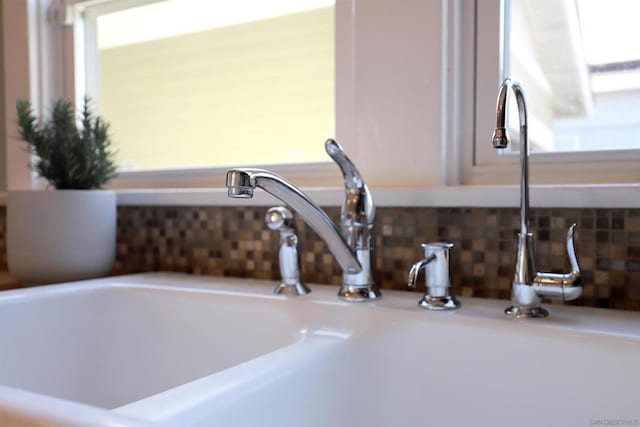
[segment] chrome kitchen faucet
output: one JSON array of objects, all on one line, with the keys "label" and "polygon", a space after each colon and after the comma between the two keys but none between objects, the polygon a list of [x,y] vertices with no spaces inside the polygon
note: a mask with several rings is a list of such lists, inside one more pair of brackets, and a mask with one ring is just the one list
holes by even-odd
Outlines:
[{"label": "chrome kitchen faucet", "polygon": [[375,208],[372,196],[356,167],[345,154],[341,146],[333,138],[325,141],[325,150],[341,169],[344,178],[345,194],[345,201],[342,208],[339,228],[323,210],[319,207],[304,193],[285,179],[268,170],[245,168],[231,169],[227,171],[226,182],[229,197],[238,198],[251,198],[256,187],[261,188],[281,200],[298,213],[305,221],[325,242],[343,271],[343,282],[338,294],[341,299],[356,302],[367,301],[379,298],[381,294],[373,279],[374,247],[375,242],[374,229]]},{"label": "chrome kitchen faucet", "polygon": [[566,236],[566,246],[572,272],[566,273],[554,273],[536,272],[533,239],[533,235],[529,231],[529,176],[527,111],[524,93],[519,83],[508,78],[500,85],[496,111],[497,120],[493,136],[493,146],[497,149],[503,149],[507,147],[510,141],[507,128],[507,114],[508,96],[510,92],[514,93],[517,103],[520,131],[520,162],[521,166],[520,183],[520,230],[518,234],[516,255],[511,295],[513,305],[504,310],[507,315],[518,318],[531,317],[545,317],[549,312],[540,306],[543,297],[566,300],[572,300],[578,298],[582,292],[579,267],[575,253],[574,244],[574,232],[576,224],[571,225]]}]

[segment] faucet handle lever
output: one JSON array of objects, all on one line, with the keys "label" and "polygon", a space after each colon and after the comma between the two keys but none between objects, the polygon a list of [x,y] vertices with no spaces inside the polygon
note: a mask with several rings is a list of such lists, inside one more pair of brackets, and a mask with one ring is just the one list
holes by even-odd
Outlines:
[{"label": "faucet handle lever", "polygon": [[374,223],[375,213],[375,208],[372,195],[357,169],[353,163],[346,155],[343,149],[339,143],[333,139],[328,139],[325,143],[325,149],[328,154],[340,168],[343,174],[346,196],[342,211],[342,222],[343,230],[354,225],[372,228]]},{"label": "faucet handle lever", "polygon": [[566,247],[567,253],[571,266],[571,271],[565,274],[557,273],[553,273],[537,272],[533,283],[545,283],[547,279],[552,282],[560,280],[564,284],[574,283],[579,279],[581,271],[577,259],[575,251],[574,238],[576,224],[572,224],[568,230],[566,237]]},{"label": "faucet handle lever", "polygon": [[325,143],[325,149],[327,153],[339,166],[343,174],[346,189],[360,189],[365,186],[364,182],[359,172],[351,160],[346,155],[341,145],[335,139],[327,139]]},{"label": "faucet handle lever", "polygon": [[582,294],[581,277],[580,269],[575,252],[574,241],[574,235],[576,224],[572,224],[567,233],[566,242],[567,253],[571,264],[571,271],[568,273],[557,273],[537,272],[533,280],[534,289],[538,295],[554,299],[561,299],[565,301],[573,300],[577,298]]},{"label": "faucet handle lever", "polygon": [[567,233],[566,240],[566,244],[567,252],[571,267],[572,272],[576,274],[580,274],[580,268],[577,259],[575,251],[574,237],[576,225],[574,222],[570,227]]}]

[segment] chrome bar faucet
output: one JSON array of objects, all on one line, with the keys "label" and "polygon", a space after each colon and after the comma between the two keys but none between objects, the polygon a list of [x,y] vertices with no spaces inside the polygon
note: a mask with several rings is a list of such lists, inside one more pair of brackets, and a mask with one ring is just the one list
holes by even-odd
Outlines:
[{"label": "chrome bar faucet", "polygon": [[274,294],[301,295],[306,295],[312,291],[300,280],[300,256],[298,248],[298,236],[293,223],[294,217],[290,210],[283,206],[277,206],[269,209],[265,216],[265,221],[268,228],[278,232],[280,236],[279,243],[279,251],[278,255],[281,278],[281,282],[274,290]]},{"label": "chrome bar faucet", "polygon": [[375,240],[374,231],[375,208],[371,194],[355,166],[345,154],[341,146],[333,138],[325,141],[325,150],[338,165],[343,173],[345,188],[345,200],[341,213],[340,228],[332,221],[330,217],[305,194],[285,179],[268,170],[239,168],[227,170],[226,181],[229,198],[251,198],[256,187],[261,188],[285,203],[299,214],[305,221],[325,242],[343,271],[343,282],[338,295],[343,300],[356,302],[367,301],[379,298],[381,294],[373,279],[374,247]]},{"label": "chrome bar faucet", "polygon": [[500,86],[496,110],[497,116],[496,125],[493,136],[493,146],[497,149],[506,149],[510,141],[507,128],[507,114],[508,96],[511,91],[515,95],[518,111],[520,131],[520,162],[521,166],[520,185],[520,230],[518,234],[516,255],[511,294],[512,305],[505,310],[506,315],[518,318],[533,317],[544,317],[548,316],[548,311],[541,307],[542,298],[561,299],[566,301],[578,298],[582,292],[579,267],[575,253],[574,244],[574,237],[575,223],[569,228],[566,238],[566,247],[571,266],[571,273],[552,273],[536,272],[533,242],[533,235],[529,231],[529,152],[526,102],[523,90],[519,83],[508,78]]}]

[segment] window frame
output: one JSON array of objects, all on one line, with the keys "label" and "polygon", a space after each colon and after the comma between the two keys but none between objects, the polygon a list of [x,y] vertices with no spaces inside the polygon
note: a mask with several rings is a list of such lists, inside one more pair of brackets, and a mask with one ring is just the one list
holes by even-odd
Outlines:
[{"label": "window frame", "polygon": [[[475,9],[475,40],[466,40],[467,45],[474,42],[475,49],[466,48],[466,55],[474,55],[474,74],[475,111],[469,119],[473,124],[474,130],[472,138],[462,141],[462,151],[466,153],[461,166],[461,183],[471,185],[504,184],[516,184],[518,180],[520,166],[518,153],[500,153],[491,146],[490,139],[495,121],[495,106],[499,85],[509,72],[509,65],[505,55],[509,50],[508,39],[503,36],[508,33],[508,14],[509,0],[481,0],[482,9],[478,7],[479,1],[467,3],[467,13],[473,13],[468,9]],[[530,153],[530,167],[531,184],[574,184],[595,183],[599,184],[633,182],[640,182],[640,169],[638,165],[640,158],[640,149],[625,150],[597,151],[577,153]]]},{"label": "window frame", "polygon": [[[99,57],[96,46],[97,31],[96,20],[99,15],[129,8],[155,3],[162,0],[71,0],[67,11],[71,16],[73,38],[65,41],[64,49],[74,54],[67,56],[73,63],[66,66],[74,70],[75,80],[73,84],[76,104],[80,106],[84,92],[88,94],[96,101],[96,105],[100,105],[100,94],[98,89],[99,73]],[[107,187],[114,189],[151,188],[189,188],[218,187],[224,182],[228,166],[213,166],[208,167],[166,168],[118,171],[118,175]],[[285,175],[301,186],[315,185],[336,186],[340,184],[340,176],[336,177],[335,167],[328,156],[326,162],[268,164],[259,166],[271,170],[278,174]],[[343,15],[349,11],[344,2],[336,1],[336,33],[347,34],[351,31],[351,21]],[[336,95],[336,118],[338,111],[354,109],[347,104],[354,101],[347,95],[352,91],[347,87],[339,102]],[[354,67],[344,66],[339,68],[346,82],[351,81],[349,73]],[[339,52],[340,44],[336,42],[336,57],[340,57],[349,61],[350,55]],[[340,130],[336,119],[336,134],[340,135],[348,131],[343,124]],[[338,92],[338,79],[336,75],[336,91]],[[339,72],[336,58],[336,74]],[[338,20],[342,27],[338,30]],[[320,138],[318,144],[324,143]]]},{"label": "window frame", "polygon": [[[440,34],[438,57],[440,91],[438,100],[430,101],[424,114],[437,115],[440,125],[436,128],[431,127],[422,139],[413,141],[397,141],[415,150],[416,155],[408,170],[421,161],[425,169],[437,170],[437,179],[427,173],[407,180],[415,183],[414,187],[470,185],[517,184],[519,166],[515,155],[499,155],[489,145],[501,68],[500,50],[500,18],[504,5],[503,0],[443,0],[429,5],[441,15],[430,19],[429,24],[442,23],[437,28],[428,30],[430,35]],[[30,3],[30,28],[35,27],[35,47],[39,53],[30,55],[40,59],[30,64],[30,79],[31,97],[38,111],[42,111],[42,101],[62,95],[75,100],[82,91],[77,87],[83,81],[74,79],[74,71],[83,58],[72,54],[82,29],[71,25],[79,3],[87,0],[36,0]],[[356,61],[356,39],[362,33],[354,34],[359,19],[355,10],[363,4],[357,0],[336,0],[336,47],[336,135],[358,164],[363,165],[358,155],[370,150],[362,140],[363,129],[371,118],[360,113],[362,90],[355,82],[363,77],[355,68],[363,66]],[[535,184],[619,183],[640,181],[640,150],[614,152],[535,154],[531,157],[531,182]],[[152,171],[123,171],[110,188],[152,188],[221,187],[227,167]],[[327,163],[265,166],[287,177],[300,186],[342,186],[340,177],[331,161]],[[372,188],[408,186],[400,181],[381,182],[378,177]],[[439,157],[421,147],[429,140],[439,146]],[[47,60],[42,52],[48,49],[57,52],[63,52],[59,60]],[[375,164],[368,165],[370,171],[392,159],[376,162],[369,153],[364,159]],[[10,189],[21,187],[44,188],[44,183],[9,185]],[[432,43],[426,53],[433,60],[437,43]],[[477,152],[489,154],[491,162],[485,162]],[[403,167],[402,162],[392,160],[394,169]],[[114,0],[92,0],[93,5]],[[384,120],[394,121],[395,117],[383,116]],[[425,130],[420,128],[411,130],[415,134]],[[150,0],[115,0],[120,1],[154,1]],[[55,31],[64,25],[63,32]]]},{"label": "window frame", "polygon": [[[372,187],[443,185],[445,181],[444,174],[448,168],[440,162],[447,156],[447,134],[443,123],[446,118],[443,108],[447,84],[446,35],[442,30],[447,28],[449,2],[445,0],[430,2],[409,2],[399,13],[388,16],[396,7],[393,3],[356,0],[337,0],[335,8],[336,18],[336,106],[335,135]],[[164,171],[155,175],[153,171],[137,172],[124,172],[112,182],[112,188],[156,188],[160,181],[171,187],[197,187],[207,183],[214,186],[221,185],[227,168],[201,168]],[[341,179],[333,162],[318,164],[286,164],[269,167],[277,173],[286,172],[287,177],[300,186],[341,186]],[[389,55],[387,62],[380,62],[379,49],[380,44],[387,44]],[[395,71],[406,77],[397,79],[397,84],[389,84],[387,76],[396,77]],[[418,74],[434,76],[428,81],[416,81]],[[379,33],[381,20],[387,24],[385,36]],[[430,60],[435,53],[441,55],[442,63]],[[419,52],[403,68],[409,53]],[[400,108],[409,113],[400,115],[391,112]],[[73,7],[83,0],[68,0]],[[441,160],[434,165],[427,163],[434,158]],[[110,0],[93,0],[91,4],[98,4]],[[321,135],[318,143],[323,143],[325,137],[334,135]],[[167,176],[181,177],[175,183]],[[404,174],[396,174],[397,169],[404,169]],[[421,52],[419,46],[427,46]]]}]

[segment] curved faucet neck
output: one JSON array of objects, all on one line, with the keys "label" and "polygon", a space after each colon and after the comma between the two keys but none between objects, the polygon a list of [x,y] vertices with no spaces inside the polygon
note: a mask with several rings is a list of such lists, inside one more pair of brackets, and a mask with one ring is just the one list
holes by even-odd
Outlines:
[{"label": "curved faucet neck", "polygon": [[505,79],[500,88],[497,104],[496,113],[496,134],[499,129],[503,130],[503,134],[498,136],[498,138],[502,137],[506,140],[498,143],[494,135],[494,146],[500,148],[504,148],[508,143],[507,113],[508,109],[508,96],[510,92],[514,93],[517,104],[519,121],[520,141],[520,161],[521,165],[520,186],[520,196],[521,200],[520,207],[520,233],[525,235],[529,233],[529,163],[528,159],[529,153],[527,114],[527,108],[524,93],[519,83],[510,79]]},{"label": "curved faucet neck", "polygon": [[271,194],[293,208],[318,235],[323,239],[341,267],[345,272],[351,274],[358,273],[363,269],[352,250],[342,236],[341,232],[327,214],[310,199],[303,192],[280,176],[267,170],[245,168],[228,170],[226,179],[229,197],[252,197],[254,188],[259,187]]}]

